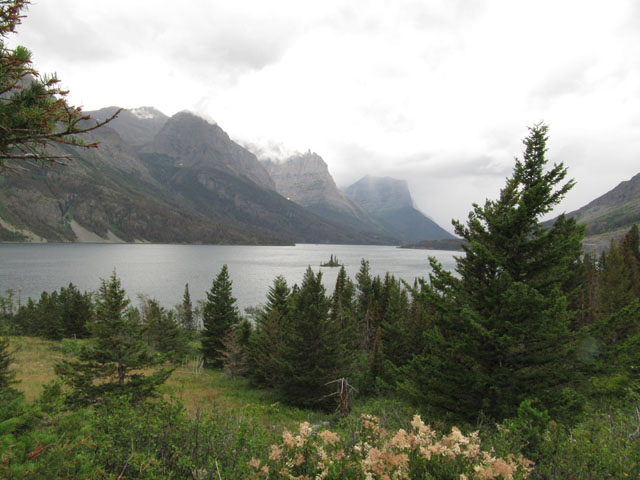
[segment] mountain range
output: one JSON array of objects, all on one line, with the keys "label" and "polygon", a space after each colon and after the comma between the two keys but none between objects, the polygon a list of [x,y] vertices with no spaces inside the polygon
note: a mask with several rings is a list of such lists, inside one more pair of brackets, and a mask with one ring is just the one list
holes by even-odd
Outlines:
[{"label": "mountain range", "polygon": [[[73,159],[62,165],[50,166],[13,164],[9,174],[0,177],[0,241],[112,241],[170,243],[292,244],[297,243],[398,244],[406,240],[404,236],[396,235],[393,227],[359,205],[337,188],[324,161],[316,154],[299,155],[284,162],[259,161],[255,155],[232,140],[222,127],[184,111],[169,118],[151,106],[122,111],[109,125],[85,135],[85,143],[100,142],[97,150],[58,145],[52,153],[70,155]],[[94,121],[111,117],[118,107],[109,107],[89,113]],[[407,188],[401,195],[411,198]],[[424,222],[432,222],[422,215]]]},{"label": "mountain range", "polygon": [[[70,161],[54,166],[10,164],[10,170],[0,177],[0,241],[204,243],[217,244],[262,244],[285,245],[296,243],[411,244],[433,248],[459,246],[456,238],[415,207],[406,181],[384,177],[366,176],[342,190],[338,188],[321,156],[310,151],[296,154],[283,160],[259,159],[248,149],[233,141],[221,127],[188,112],[179,112],[170,118],[151,106],[122,111],[107,125],[85,135],[85,143],[100,142],[97,150],[62,145],[54,148],[52,154],[71,156]],[[601,250],[640,219],[640,174],[575,212],[567,214],[586,224],[585,249]],[[89,113],[94,121],[109,118],[119,108],[109,107]]]}]

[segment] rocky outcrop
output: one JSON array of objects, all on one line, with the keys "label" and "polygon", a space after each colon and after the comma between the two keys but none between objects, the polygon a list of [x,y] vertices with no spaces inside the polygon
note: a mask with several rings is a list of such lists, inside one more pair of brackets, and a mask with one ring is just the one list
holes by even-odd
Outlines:
[{"label": "rocky outcrop", "polygon": [[263,164],[275,183],[276,191],[286,198],[306,207],[322,204],[332,207],[339,211],[359,216],[365,214],[360,207],[350,200],[348,196],[338,189],[332,177],[324,160],[318,154],[310,152],[295,155],[283,161],[264,160]]}]

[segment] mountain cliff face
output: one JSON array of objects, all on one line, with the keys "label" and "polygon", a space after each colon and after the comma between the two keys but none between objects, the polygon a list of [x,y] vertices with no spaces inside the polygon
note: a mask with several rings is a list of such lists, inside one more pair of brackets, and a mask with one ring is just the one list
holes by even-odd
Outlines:
[{"label": "mountain cliff face", "polygon": [[367,176],[345,189],[345,193],[353,200],[364,208],[370,214],[384,225],[386,230],[390,232],[403,243],[411,243],[426,240],[434,240],[454,238],[453,236],[419,211],[415,207],[406,181],[385,177],[375,177]]},{"label": "mountain cliff face", "polygon": [[263,164],[274,181],[276,189],[280,194],[303,206],[325,203],[331,205],[340,210],[353,212],[357,208],[344,193],[339,190],[329,172],[327,165],[321,157],[314,153],[309,152],[293,156],[281,162],[265,160]]},{"label": "mountain cliff face", "polygon": [[345,191],[350,197],[369,212],[381,212],[395,210],[406,207],[410,208],[414,208],[414,204],[406,180],[395,179],[388,177],[379,177],[365,176],[357,182],[346,188]]},{"label": "mountain cliff face", "polygon": [[177,165],[192,168],[216,168],[247,179],[264,188],[275,191],[275,184],[264,167],[253,154],[231,140],[227,133],[222,130],[218,125],[212,124],[193,114],[186,112],[180,112],[169,119],[150,143],[143,151],[149,153],[163,154],[173,158],[177,161]]},{"label": "mountain cliff face", "polygon": [[383,226],[369,215],[363,208],[355,203],[343,192],[338,189],[323,159],[315,153],[309,152],[303,154],[297,154],[283,161],[263,160],[263,164],[274,181],[278,193],[328,221],[366,232],[376,241],[384,243],[394,243],[396,240],[384,230]]}]

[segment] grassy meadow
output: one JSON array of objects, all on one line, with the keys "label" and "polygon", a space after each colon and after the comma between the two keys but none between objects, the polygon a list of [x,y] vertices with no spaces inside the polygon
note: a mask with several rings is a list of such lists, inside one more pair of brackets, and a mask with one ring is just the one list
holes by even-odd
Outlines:
[{"label": "grassy meadow", "polygon": [[[174,398],[180,400],[188,412],[194,415],[198,412],[226,411],[236,416],[251,417],[260,421],[267,427],[276,429],[291,428],[304,421],[319,423],[328,421],[332,415],[283,405],[268,391],[252,388],[246,379],[229,380],[221,370],[198,369],[199,358],[194,357],[175,369],[167,382],[159,389],[165,398]],[[71,358],[84,340],[70,340],[54,341],[33,337],[15,336],[9,338],[14,360],[11,368],[16,374],[16,389],[23,393],[26,399],[31,402],[36,400],[42,392],[45,385],[56,378],[55,364],[64,358]]]}]

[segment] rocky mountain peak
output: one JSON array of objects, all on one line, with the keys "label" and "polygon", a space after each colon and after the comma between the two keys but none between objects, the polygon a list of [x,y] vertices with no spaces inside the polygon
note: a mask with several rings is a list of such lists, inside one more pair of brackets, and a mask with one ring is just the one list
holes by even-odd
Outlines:
[{"label": "rocky mountain peak", "polygon": [[414,207],[414,203],[409,190],[408,184],[406,180],[383,177],[365,176],[357,182],[345,189],[346,194],[368,211],[373,211],[392,210],[405,207]]},{"label": "rocky mountain peak", "polygon": [[178,164],[185,167],[196,167],[200,169],[213,168],[223,169],[241,177],[245,177],[264,188],[275,190],[275,184],[262,164],[257,160],[256,156],[233,141],[226,132],[216,124],[212,124],[195,114],[185,111],[173,115],[144,150],[148,152],[164,154],[175,159]]},{"label": "rocky mountain peak", "polygon": [[326,203],[342,209],[348,211],[353,209],[345,195],[338,189],[332,177],[324,160],[315,153],[308,151],[307,153],[297,154],[282,161],[264,160],[263,164],[274,181],[278,192],[283,196],[303,206],[307,206],[322,203]]}]

